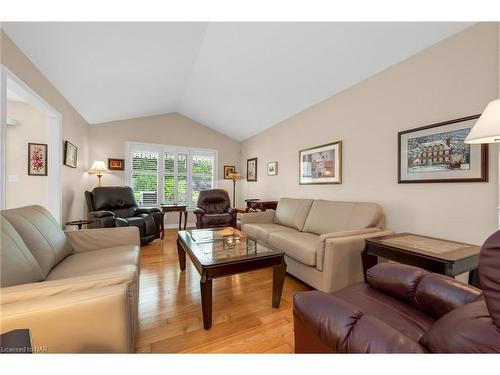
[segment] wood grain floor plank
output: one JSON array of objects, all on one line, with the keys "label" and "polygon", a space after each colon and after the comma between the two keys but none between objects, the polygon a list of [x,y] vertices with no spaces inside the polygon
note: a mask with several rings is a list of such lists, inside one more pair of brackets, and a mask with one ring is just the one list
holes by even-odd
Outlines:
[{"label": "wood grain floor plank", "polygon": [[200,276],[188,258],[185,272],[179,270],[176,245],[177,230],[167,230],[164,241],[155,240],[152,244],[142,247],[140,260],[141,272],[139,303],[139,325],[135,350],[140,353],[293,353],[293,327],[292,304],[293,296],[297,291],[311,290],[307,285],[288,275],[285,281],[280,309],[271,308],[272,288],[272,269],[266,269],[214,280],[213,285],[213,324],[210,330],[203,330],[199,282]]}]

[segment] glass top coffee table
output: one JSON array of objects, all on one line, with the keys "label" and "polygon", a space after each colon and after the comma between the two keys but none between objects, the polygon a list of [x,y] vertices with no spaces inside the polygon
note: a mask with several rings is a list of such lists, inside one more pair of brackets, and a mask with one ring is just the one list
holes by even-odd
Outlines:
[{"label": "glass top coffee table", "polygon": [[254,240],[250,239],[243,233],[231,227],[214,228],[179,231],[177,242],[180,270],[184,271],[186,267],[186,252],[201,276],[200,281],[203,319],[204,329],[210,329],[212,322],[212,279],[269,267],[273,267],[273,282],[272,305],[275,309],[279,307],[287,267],[284,258],[284,252],[271,249]]}]

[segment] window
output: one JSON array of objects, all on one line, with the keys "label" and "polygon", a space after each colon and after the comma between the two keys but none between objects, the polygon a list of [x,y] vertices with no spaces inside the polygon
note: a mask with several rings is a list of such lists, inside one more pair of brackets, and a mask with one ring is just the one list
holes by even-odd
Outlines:
[{"label": "window", "polygon": [[127,182],[133,189],[135,197],[139,205],[180,204],[185,204],[189,207],[195,207],[200,191],[214,188],[217,178],[216,173],[217,151],[169,146],[133,143],[127,142],[126,153],[128,158],[127,169]]}]

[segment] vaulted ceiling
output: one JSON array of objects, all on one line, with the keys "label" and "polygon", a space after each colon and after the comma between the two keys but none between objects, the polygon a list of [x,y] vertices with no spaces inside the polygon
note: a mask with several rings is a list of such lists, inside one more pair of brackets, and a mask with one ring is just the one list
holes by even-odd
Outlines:
[{"label": "vaulted ceiling", "polygon": [[2,28],[39,69],[90,124],[172,112],[178,112],[237,140],[243,140],[374,74],[467,27],[470,23],[252,23],[33,23],[3,23]]}]

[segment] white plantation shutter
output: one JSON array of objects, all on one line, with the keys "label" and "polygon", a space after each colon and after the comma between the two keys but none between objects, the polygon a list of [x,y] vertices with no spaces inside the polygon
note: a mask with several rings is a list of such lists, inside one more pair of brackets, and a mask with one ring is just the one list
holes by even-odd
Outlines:
[{"label": "white plantation shutter", "polygon": [[128,183],[133,189],[138,205],[181,204],[185,204],[191,208],[195,207],[201,190],[214,188],[217,179],[216,172],[217,155],[216,151],[147,144],[140,144],[127,142],[128,163],[127,174]]},{"label": "white plantation shutter", "polygon": [[192,173],[191,171],[192,179],[192,197],[191,202],[193,206],[196,206],[200,191],[210,189],[214,187],[214,159],[213,155],[199,154],[193,154],[191,159],[192,163]]},{"label": "white plantation shutter", "polygon": [[158,205],[158,152],[142,151],[133,151],[131,157],[132,161],[131,186],[134,192],[135,198],[139,205]]}]

